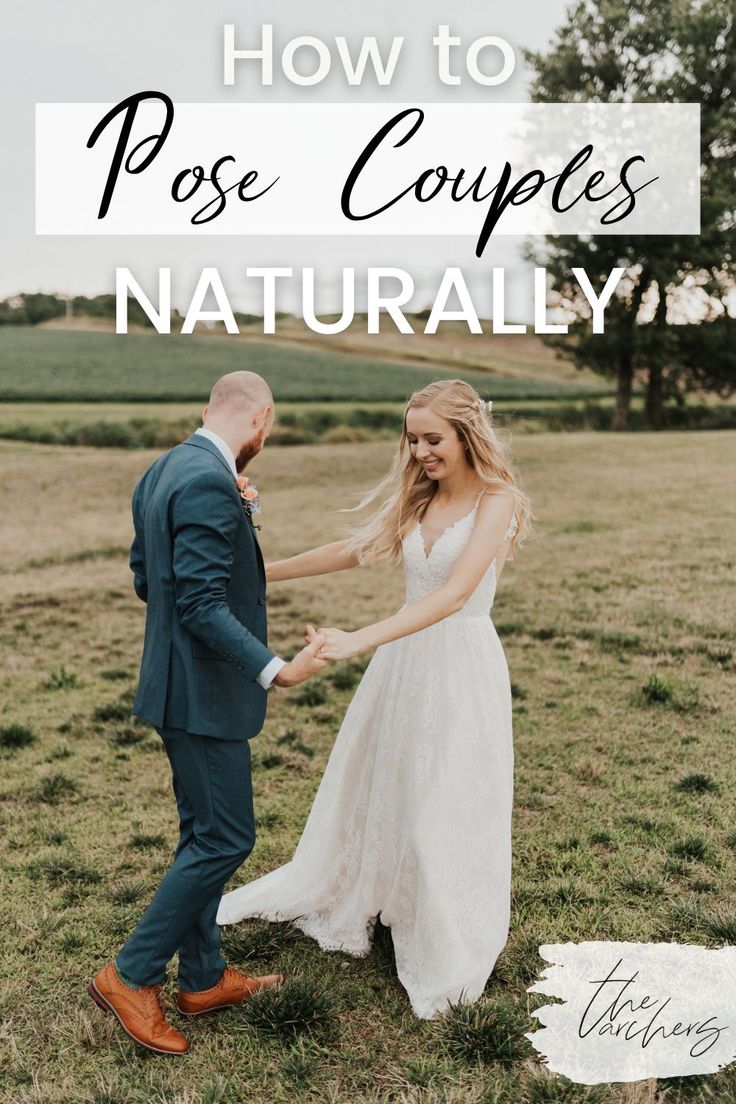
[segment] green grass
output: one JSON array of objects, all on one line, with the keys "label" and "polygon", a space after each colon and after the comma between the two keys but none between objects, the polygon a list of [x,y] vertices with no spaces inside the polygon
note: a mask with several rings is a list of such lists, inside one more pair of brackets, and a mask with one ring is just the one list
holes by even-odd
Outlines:
[{"label": "green grass", "polygon": [[36,741],[36,736],[34,732],[26,726],[19,724],[13,724],[0,728],[0,749],[14,752],[19,749],[27,747]]},{"label": "green grass", "polygon": [[439,1024],[437,1031],[450,1056],[461,1062],[489,1064],[494,1063],[506,1064],[527,1056],[531,1051],[530,1045],[523,1037],[524,1031],[531,1029],[532,1023],[526,1023],[516,1007],[508,1000],[494,1002],[481,1000],[471,1004],[460,1002],[453,1004],[448,1013]]},{"label": "green grass", "polygon": [[[548,1073],[523,1039],[531,1010],[547,1000],[525,992],[544,968],[539,944],[594,939],[691,942],[716,948],[736,941],[736,845],[731,798],[736,782],[731,718],[736,591],[733,581],[736,522],[729,499],[734,433],[610,436],[585,433],[519,435],[514,451],[537,516],[537,535],[503,572],[492,613],[512,674],[515,753],[514,857],[511,932],[481,1002],[434,1023],[414,1019],[396,973],[390,929],[378,926],[372,951],[364,960],[328,953],[290,926],[252,921],[223,930],[225,957],[251,974],[283,971],[289,984],[246,1008],[183,1024],[193,1049],[182,1063],[144,1055],[87,998],[91,974],[112,957],[149,902],[176,845],[177,823],[168,765],[156,734],[131,719],[130,707],[142,640],[144,608],[132,593],[125,553],[131,489],[154,453],[0,443],[0,477],[13,503],[0,536],[0,918],[3,933],[0,1104],[385,1104],[620,1104],[631,1099],[622,1084],[585,1088]],[[258,843],[233,886],[290,860],[340,724],[366,664],[362,656],[295,692],[273,691],[266,726],[253,745]],[[346,516],[333,512],[384,471],[393,446],[380,442],[266,450],[253,471],[264,498],[262,542],[266,558],[278,558],[339,536]],[[401,570],[381,567],[270,587],[270,642],[281,653],[298,646],[306,622],[352,628],[390,614],[404,599]],[[727,1070],[716,1076],[658,1083],[642,1101],[675,1104],[735,1099],[736,1073]],[[692,503],[697,503],[697,540],[692,535]]]},{"label": "green grass", "polygon": [[244,341],[219,337],[142,334],[128,334],[125,338],[109,333],[66,332],[11,326],[0,327],[0,401],[204,402],[215,379],[227,372],[245,368],[261,373],[270,383],[277,401],[404,401],[410,392],[436,379],[459,374],[478,387],[485,397],[513,399],[553,399],[605,393],[611,389],[574,382],[508,378],[443,366],[427,367],[332,352],[277,345],[272,341]]},{"label": "green grass", "polygon": [[77,688],[80,684],[79,679],[76,673],[67,671],[64,665],[51,672],[45,684],[46,689],[51,690],[64,690]]},{"label": "green grass", "polygon": [[336,998],[324,984],[311,978],[293,977],[277,987],[262,990],[244,1005],[240,1015],[244,1022],[266,1036],[289,1041],[304,1035],[322,1038],[335,1038],[337,1023],[337,1013]]}]

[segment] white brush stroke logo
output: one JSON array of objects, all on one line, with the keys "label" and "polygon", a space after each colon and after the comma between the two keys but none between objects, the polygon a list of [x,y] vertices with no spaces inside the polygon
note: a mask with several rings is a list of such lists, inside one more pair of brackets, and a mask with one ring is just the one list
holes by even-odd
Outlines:
[{"label": "white brush stroke logo", "polygon": [[532,1013],[544,1027],[526,1035],[551,1070],[586,1085],[713,1073],[736,1060],[736,946],[713,949],[673,943],[592,942],[541,945],[539,955],[552,964],[527,991],[560,998],[565,1004],[545,1005]]}]

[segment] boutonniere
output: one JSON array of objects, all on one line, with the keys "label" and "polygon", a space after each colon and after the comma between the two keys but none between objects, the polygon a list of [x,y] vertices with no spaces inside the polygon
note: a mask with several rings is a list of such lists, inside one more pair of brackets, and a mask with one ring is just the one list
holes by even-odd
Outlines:
[{"label": "boutonniere", "polygon": [[254,528],[260,530],[261,526],[253,522],[253,518],[261,509],[258,491],[254,485],[250,485],[249,479],[242,475],[237,477],[236,482],[243,504],[243,507]]}]

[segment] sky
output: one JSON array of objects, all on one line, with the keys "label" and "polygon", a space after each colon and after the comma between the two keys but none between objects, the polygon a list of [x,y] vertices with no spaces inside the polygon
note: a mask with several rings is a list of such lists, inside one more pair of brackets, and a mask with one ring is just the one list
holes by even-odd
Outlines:
[{"label": "sky", "polygon": [[[529,318],[533,275],[521,258],[519,238],[498,237],[480,262],[474,257],[474,239],[438,237],[319,237],[36,236],[34,225],[34,106],[36,102],[113,102],[146,88],[165,91],[175,102],[323,101],[438,102],[527,101],[529,78],[521,51],[545,47],[564,17],[567,0],[519,0],[513,5],[475,0],[379,0],[304,1],[137,0],[111,6],[94,0],[6,0],[0,46],[0,80],[3,92],[4,173],[2,177],[0,299],[25,290],[91,295],[114,292],[116,266],[128,267],[153,296],[159,266],[172,268],[174,305],[186,305],[203,266],[217,266],[235,308],[253,311],[258,288],[245,278],[245,267],[315,267],[318,280],[318,309],[337,309],[342,267],[396,265],[411,271],[417,286],[417,306],[431,301],[445,267],[459,265],[480,305],[490,300],[490,267],[506,267],[508,315]],[[223,25],[235,23],[237,44],[258,38],[262,23],[273,24],[277,58],[286,42],[299,35],[314,35],[332,46],[335,35],[344,35],[350,42],[372,33],[382,42],[403,34],[405,41],[397,74],[389,88],[371,82],[349,89],[335,66],[324,83],[307,89],[290,84],[276,66],[273,88],[262,87],[252,66],[239,66],[234,87],[224,86],[222,63]],[[509,82],[491,90],[466,80],[456,89],[439,82],[431,39],[443,22],[466,43],[489,33],[506,39],[516,51],[517,67]],[[278,303],[284,309],[297,309],[298,295],[294,284],[293,301]]]}]

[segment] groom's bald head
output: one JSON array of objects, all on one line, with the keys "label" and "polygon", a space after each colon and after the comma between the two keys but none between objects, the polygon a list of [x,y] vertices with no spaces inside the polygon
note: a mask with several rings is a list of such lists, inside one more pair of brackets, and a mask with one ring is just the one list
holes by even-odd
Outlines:
[{"label": "groom's bald head", "polygon": [[241,410],[247,407],[261,408],[273,405],[273,398],[269,385],[259,374],[248,371],[236,371],[225,375],[216,382],[211,392],[208,408],[211,413],[222,411],[228,408]]},{"label": "groom's bald head", "polygon": [[272,428],[274,417],[274,402],[270,387],[262,377],[255,373],[247,371],[236,371],[221,377],[213,387],[208,404],[203,411],[203,420],[205,427],[221,436],[229,445],[235,457],[238,471],[242,471],[249,461],[260,452]]}]

